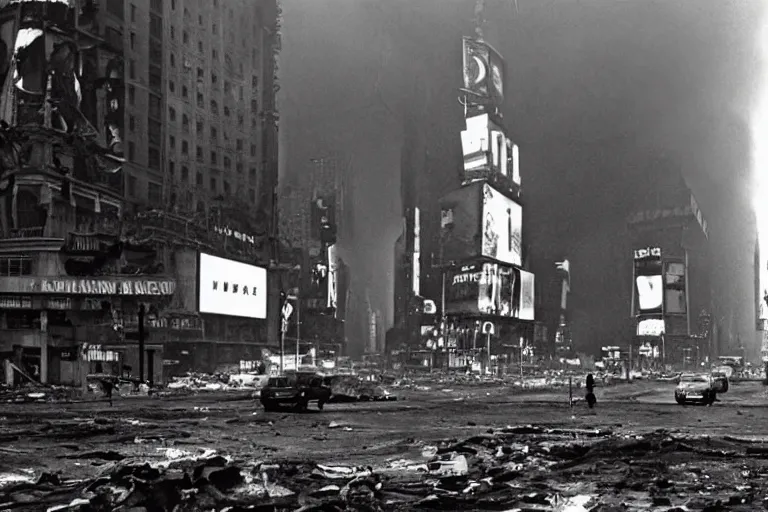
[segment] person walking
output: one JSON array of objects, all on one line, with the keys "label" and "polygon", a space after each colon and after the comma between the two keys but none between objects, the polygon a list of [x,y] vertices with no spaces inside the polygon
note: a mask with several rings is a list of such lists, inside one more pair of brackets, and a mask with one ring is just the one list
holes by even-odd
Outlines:
[{"label": "person walking", "polygon": [[596,398],[594,394],[594,387],[595,383],[594,379],[593,374],[589,373],[586,378],[586,390],[587,388],[586,400],[589,408],[592,409],[596,403]]}]

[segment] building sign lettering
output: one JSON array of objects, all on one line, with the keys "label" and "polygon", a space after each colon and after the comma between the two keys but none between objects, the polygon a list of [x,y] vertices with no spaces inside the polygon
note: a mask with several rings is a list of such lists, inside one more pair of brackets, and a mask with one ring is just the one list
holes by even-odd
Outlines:
[{"label": "building sign lettering", "polygon": [[658,247],[649,247],[647,248],[634,250],[634,259],[636,260],[648,258],[661,258],[661,249]]},{"label": "building sign lettering", "polygon": [[176,284],[173,280],[108,280],[100,279],[50,280],[44,279],[39,283],[42,293],[72,294],[77,295],[138,295],[161,296],[173,295]]},{"label": "building sign lettering", "polygon": [[46,309],[53,310],[68,310],[72,309],[72,303],[70,298],[50,298],[46,300]]},{"label": "building sign lettering", "polygon": [[0,309],[32,309],[32,297],[22,297],[4,296],[0,296]]},{"label": "building sign lettering", "polygon": [[214,226],[214,231],[222,235],[235,238],[235,239],[244,243],[248,243],[252,245],[256,244],[254,235],[248,235],[232,229],[226,226],[222,227],[218,226]]}]

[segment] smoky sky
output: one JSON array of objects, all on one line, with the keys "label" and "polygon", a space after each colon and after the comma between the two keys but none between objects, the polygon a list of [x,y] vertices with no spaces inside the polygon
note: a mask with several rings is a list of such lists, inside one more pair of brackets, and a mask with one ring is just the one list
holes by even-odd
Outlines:
[{"label": "smoky sky", "polygon": [[[576,344],[591,350],[622,335],[629,308],[616,300],[631,283],[619,261],[628,257],[622,244],[628,213],[643,206],[661,169],[680,170],[693,190],[710,225],[711,278],[715,295],[714,315],[731,343],[755,339],[752,253],[755,226],[750,211],[750,113],[759,92],[761,72],[756,39],[763,17],[763,1],[683,0],[647,1],[595,0],[486,0],[484,36],[507,60],[506,100],[502,109],[510,137],[520,146],[525,209],[524,232],[534,271],[547,273],[553,262],[568,257],[572,263],[573,336]],[[400,230],[400,153],[403,142],[403,118],[406,113],[424,115],[432,152],[444,154],[445,177],[434,183],[441,190],[457,187],[463,110],[457,100],[461,79],[461,35],[474,35],[474,0],[283,0],[283,49],[280,62],[281,100],[281,181],[291,182],[311,172],[310,159],[338,153],[352,159],[355,189],[355,235],[339,244],[352,269],[355,288],[369,288],[372,303],[391,321],[393,244]],[[364,333],[347,332],[353,343]]]}]

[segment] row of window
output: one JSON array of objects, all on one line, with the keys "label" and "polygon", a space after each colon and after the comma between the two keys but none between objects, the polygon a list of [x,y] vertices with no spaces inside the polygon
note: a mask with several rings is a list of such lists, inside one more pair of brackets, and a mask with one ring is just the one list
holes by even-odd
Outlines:
[{"label": "row of window", "polygon": [[[219,115],[219,106],[217,100],[211,100],[209,104],[209,112],[214,115]],[[205,109],[205,102],[203,92],[198,92],[196,100],[197,107],[201,109]],[[251,100],[251,112],[254,114],[258,114],[258,100]],[[239,127],[244,126],[244,115],[241,111],[237,113]],[[176,121],[176,113],[172,106],[169,111],[169,121]],[[181,97],[185,99],[189,99],[189,92],[187,87],[183,85]],[[229,106],[225,105],[223,111],[225,117],[230,117],[232,112]],[[169,81],[169,89],[171,92],[175,92],[175,85],[173,81]],[[252,119],[252,127],[256,126]]]},{"label": "row of window", "polygon": [[[149,181],[147,184],[147,198],[150,205],[158,205],[162,204],[162,186],[157,183]],[[136,177],[137,176],[129,175],[127,181],[127,196],[134,198],[138,196],[138,181]]]},{"label": "row of window", "polygon": [[[187,166],[181,166],[180,181],[188,185],[190,181],[189,170]],[[209,179],[209,192],[218,192],[218,188],[219,178],[212,176]],[[204,177],[202,172],[198,171],[196,174],[195,185],[199,187],[204,186]],[[175,178],[175,162],[168,161],[169,176],[173,181]],[[223,180],[222,187],[223,187],[222,191],[226,194],[231,194],[232,190],[230,182],[226,180]],[[252,200],[256,200],[256,192],[254,188],[248,188],[248,197]],[[216,173],[216,171],[212,169],[212,173]],[[255,175],[255,169],[253,169],[254,173]]]}]

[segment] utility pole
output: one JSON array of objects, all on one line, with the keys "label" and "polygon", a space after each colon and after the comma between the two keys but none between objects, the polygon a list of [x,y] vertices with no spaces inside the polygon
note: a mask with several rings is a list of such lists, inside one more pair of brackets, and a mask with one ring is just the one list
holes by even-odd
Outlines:
[{"label": "utility pole", "polygon": [[138,318],[138,328],[139,360],[139,377],[140,383],[144,383],[144,363],[145,341],[144,323],[145,311],[145,307],[143,303],[139,305]]}]

